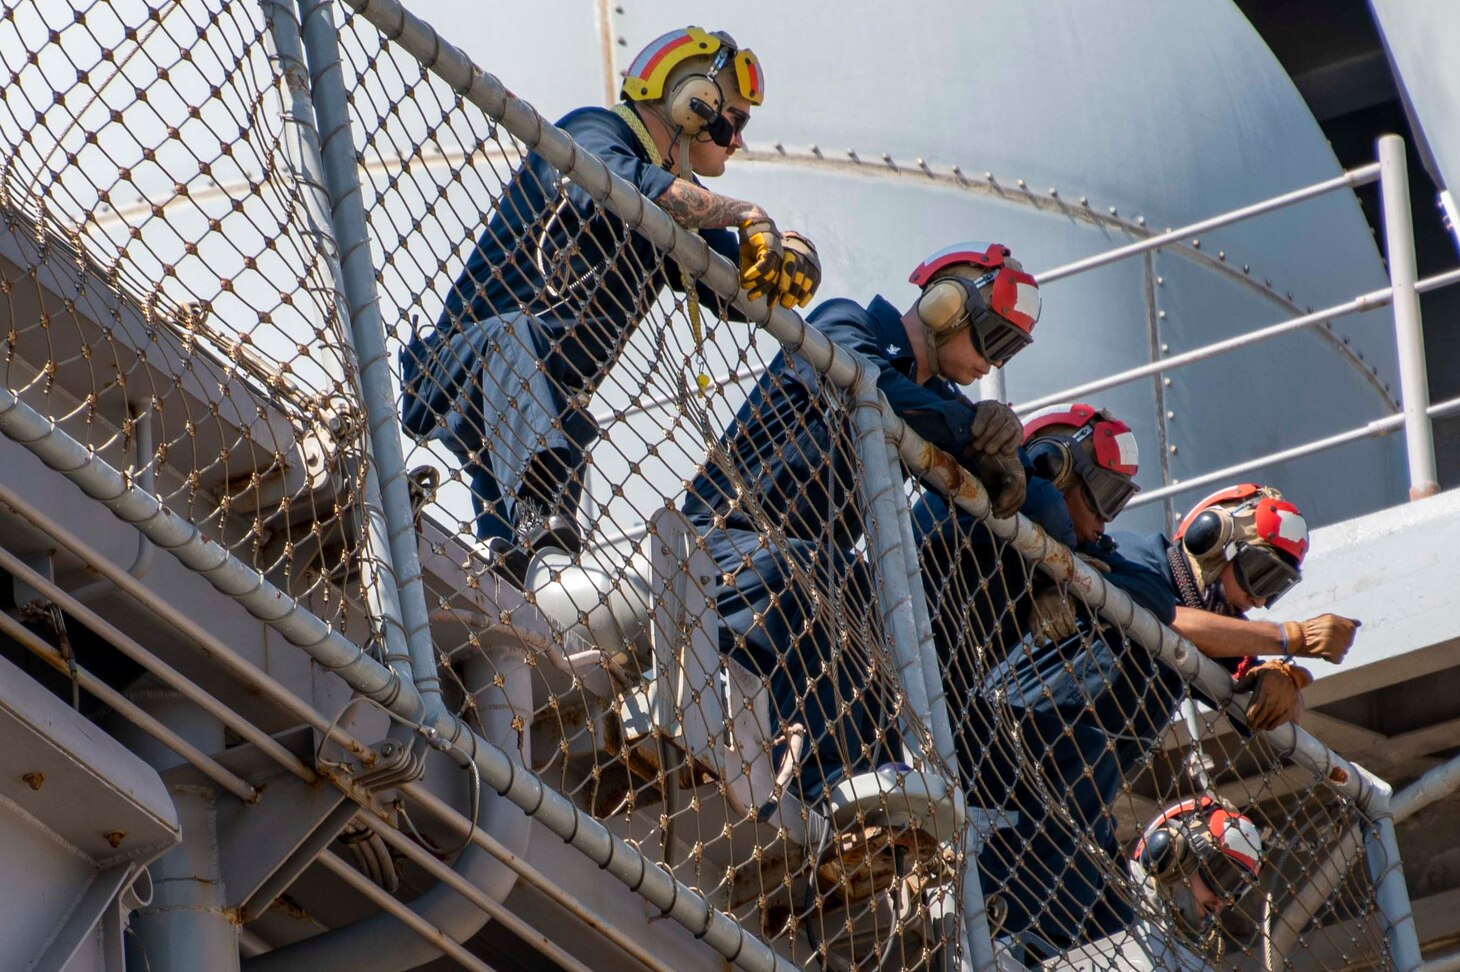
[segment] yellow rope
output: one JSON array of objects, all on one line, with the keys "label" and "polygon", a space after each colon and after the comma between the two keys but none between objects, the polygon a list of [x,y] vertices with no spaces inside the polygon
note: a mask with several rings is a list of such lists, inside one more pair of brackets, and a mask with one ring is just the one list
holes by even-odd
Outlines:
[{"label": "yellow rope", "polygon": [[[635,111],[627,104],[620,102],[612,107],[612,112],[625,121],[645,149],[652,164],[659,166],[663,165],[662,155]],[[704,341],[702,320],[695,283],[686,269],[681,266],[682,279],[693,341],[703,363],[703,347]],[[695,378],[699,392],[703,397],[707,392],[712,379],[702,370]],[[685,137],[680,144],[680,160],[682,168],[688,157],[689,140]],[[689,179],[687,175],[680,171],[678,178]]]}]

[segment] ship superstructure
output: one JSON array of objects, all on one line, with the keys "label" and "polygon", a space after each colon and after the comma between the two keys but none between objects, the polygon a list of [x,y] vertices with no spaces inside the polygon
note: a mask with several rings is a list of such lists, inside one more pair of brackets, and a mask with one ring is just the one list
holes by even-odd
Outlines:
[{"label": "ship superstructure", "polygon": [[[1322,499],[1306,583],[1282,609],[1350,612],[1367,620],[1355,657],[1314,684],[1302,728],[1245,732],[1230,677],[1025,518],[991,519],[985,488],[890,414],[866,368],[789,311],[746,300],[730,267],[621,182],[434,29],[394,2],[10,4],[0,28],[6,70],[0,269],[7,319],[0,566],[11,580],[0,687],[5,736],[2,960],[8,967],[68,970],[526,968],[882,968],[1303,966],[1412,968],[1456,933],[1444,866],[1415,869],[1453,853],[1455,831],[1442,812],[1457,777],[1447,704],[1415,686],[1453,680],[1453,494],[1399,506],[1406,476],[1417,499],[1437,487],[1425,419],[1456,407],[1425,400],[1415,294],[1460,278],[1417,280],[1401,258],[1406,222],[1390,207],[1387,281],[1346,192],[1376,179],[1403,199],[1403,143],[1384,141],[1373,165],[1343,173],[1295,151],[1277,184],[1321,207],[1279,229],[1234,229],[1232,183],[1174,232],[1103,201],[921,158],[827,160],[824,147],[763,149],[768,185],[818,178],[883,201],[908,179],[930,186],[951,220],[1004,214],[1031,243],[1068,224],[1042,276],[1055,313],[1107,301],[1135,316],[1080,396],[1107,392],[1144,419],[1146,526],[1166,528],[1195,488],[1319,455],[1297,478],[1314,483],[1364,464]],[[588,466],[582,556],[540,555],[520,584],[493,571],[473,535],[465,484],[446,451],[400,430],[397,352],[412,329],[432,326],[446,288],[510,173],[531,150],[751,321],[702,320],[674,293],[660,294],[591,407],[603,434]],[[815,802],[796,798],[797,733],[770,718],[766,680],[718,652],[720,576],[679,504],[750,387],[779,352],[796,356],[822,377],[812,412],[835,427],[862,480],[842,490],[866,531],[853,552],[862,585],[804,570],[787,587],[840,648],[825,678],[876,704],[879,764]],[[1015,719],[969,725],[939,669],[908,506],[934,489],[986,524],[999,547],[1070,591],[1104,627],[1083,629],[1175,669],[1209,705],[1186,705],[1102,821],[1077,820]],[[1003,928],[1013,887],[983,887],[973,862],[992,834],[1035,816],[1084,855],[1105,830],[1128,842],[1159,807],[1208,788],[1260,825],[1268,855],[1260,884],[1219,924],[1185,929],[1120,858],[1096,857],[1107,894],[1131,915],[1114,935],[1088,914],[1047,916],[1093,929],[1068,943],[1013,941]],[[1213,388],[1263,355],[1255,401],[1286,375],[1316,396],[1285,438],[1222,442],[1204,411]],[[1299,295],[1238,260],[1267,234],[1329,241],[1332,275],[1291,258]],[[1008,749],[1021,769],[1022,806],[985,778],[960,778],[958,737],[973,731]],[[1071,390],[1050,376],[1079,346],[1056,338],[1038,379],[1007,378],[1026,411]],[[1174,337],[1175,320],[1213,307],[1263,327]],[[970,684],[990,685],[1000,659],[1028,645],[972,639]],[[784,524],[746,488],[740,498],[774,550]],[[1388,306],[1393,318],[1360,334],[1348,313]],[[850,286],[865,252],[849,246],[831,281]],[[989,582],[1017,594],[1034,571]],[[1405,717],[1368,715],[1410,697]]]}]

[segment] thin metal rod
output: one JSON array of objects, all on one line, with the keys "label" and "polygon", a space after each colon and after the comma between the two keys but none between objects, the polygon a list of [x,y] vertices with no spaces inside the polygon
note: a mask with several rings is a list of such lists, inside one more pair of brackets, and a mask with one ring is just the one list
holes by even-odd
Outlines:
[{"label": "thin metal rod", "polygon": [[[982,814],[970,812],[962,838],[963,866],[960,876],[960,907],[954,910],[954,921],[963,928],[963,947],[958,969],[996,969],[997,963],[992,947],[992,933],[977,867],[977,859],[984,838],[980,830],[984,819]],[[931,711],[942,712],[951,725],[951,716],[948,711],[946,684],[942,676],[923,579],[923,575],[909,503],[899,495],[895,506],[916,634],[917,654],[921,660]],[[895,446],[883,436],[888,469],[901,470],[901,461]],[[950,773],[958,786],[963,787],[956,749],[946,756]]]},{"label": "thin metal rod", "polygon": [[655,972],[675,972],[618,926],[610,923],[576,896],[570,894],[534,866],[505,847],[491,835],[478,827],[471,827],[467,817],[418,784],[411,783],[399,788],[402,795],[452,830],[456,836],[464,839],[470,834],[472,842],[486,850],[553,901],[634,959]]},{"label": "thin metal rod", "polygon": [[[1236,464],[1177,483],[1140,493],[1129,502],[1128,507],[1135,507],[1187,492],[1215,482],[1228,480],[1252,470],[1323,451],[1363,438],[1384,436],[1405,425],[1405,415],[1386,416],[1354,429]],[[1460,397],[1431,405],[1426,412],[1432,419],[1460,411]]]},{"label": "thin metal rod", "polygon": [[[910,552],[904,544],[897,507],[907,507],[901,481],[901,467],[889,464],[889,448],[884,434],[878,390],[870,372],[863,372],[863,379],[853,391],[852,417],[856,435],[856,452],[861,465],[859,482],[866,519],[867,551],[876,573],[882,619],[910,712],[930,726],[936,755],[948,764],[950,772],[957,773],[956,750],[935,660],[931,677],[921,655],[905,553]],[[918,733],[908,732],[903,741],[910,762],[920,759]],[[891,468],[898,468],[896,481]]]},{"label": "thin metal rod", "polygon": [[593,972],[590,968],[522,919],[463,878],[451,868],[384,821],[378,819],[371,827],[386,842],[407,858],[449,886],[550,960],[569,972]]},{"label": "thin metal rod", "polygon": [[1391,798],[1391,809],[1396,823],[1404,820],[1422,808],[1454,792],[1460,785],[1460,756],[1454,756],[1444,763],[1427,771],[1419,778]]},{"label": "thin metal rod", "polygon": [[313,783],[319,778],[314,771],[275,739],[201,688],[197,684],[152,653],[4,548],[0,548],[0,567],[23,580],[120,651],[249,742],[306,783]]},{"label": "thin metal rod", "polygon": [[[924,651],[931,646],[931,622],[924,604],[922,615],[929,619],[925,631],[920,631],[917,603],[925,597],[919,573],[916,584],[907,558],[916,558],[906,496],[902,488],[902,466],[884,430],[882,414],[889,411],[877,387],[870,366],[862,365],[862,379],[853,390],[853,416],[865,518],[868,556],[875,566],[883,623],[910,712],[928,724],[935,749],[955,790],[951,797],[962,799],[956,743],[953,736],[935,651]],[[980,883],[972,860],[966,860],[963,885],[964,939],[976,967],[981,970],[996,968]],[[917,732],[903,734],[910,763],[919,755]],[[962,842],[962,834],[937,834],[939,840]]]},{"label": "thin metal rod", "polygon": [[[246,803],[254,803],[259,797],[259,791],[180,736],[85,669],[77,666],[75,676],[81,687],[133,724],[181,757],[226,790]],[[71,672],[67,662],[55,648],[7,614],[0,613],[0,631],[17,641],[63,675],[70,676]]]},{"label": "thin metal rod", "polygon": [[388,572],[393,583],[413,678],[429,714],[444,706],[428,611],[394,389],[394,378],[375,281],[375,270],[339,50],[339,35],[332,0],[298,0],[309,82],[318,132],[309,129],[304,139],[310,146],[323,170],[334,239],[340,248],[338,271],[348,308],[348,339],[358,363],[360,392],[367,420],[370,467],[377,477],[383,522],[373,527],[387,531],[381,553],[388,556]]},{"label": "thin metal rod", "polygon": [[405,904],[392,896],[355,869],[332,851],[326,851],[316,858],[317,862],[379,908],[393,915],[434,946],[465,968],[477,972],[495,972],[492,968],[441,932],[438,928],[421,919]]},{"label": "thin metal rod", "polygon": [[1083,400],[1092,393],[1106,390],[1148,376],[1167,372],[1281,336],[1288,333],[1352,314],[1372,310],[1389,302],[1390,290],[1384,287],[1348,301],[1259,329],[1152,362],[1019,404],[1015,407],[1022,415],[1055,403]]},{"label": "thin metal rod", "polygon": [[82,561],[86,567],[100,574],[191,641],[244,687],[279,707],[282,711],[319,731],[369,766],[374,764],[375,752],[337,725],[331,726],[330,721],[280,683],[245,659],[200,623],[143,584],[78,536],[70,529],[45,513],[0,479],[0,502]]},{"label": "thin metal rod", "polygon": [[1055,268],[1036,275],[1038,282],[1043,285],[1183,240],[1206,232],[1341,189],[1358,187],[1379,179],[1380,167],[1378,163],[1371,163],[1345,172],[1340,176],[1182,227],[1151,236],[1143,240]]},{"label": "thin metal rod", "polygon": [[[1048,405],[1084,399],[1088,395],[1152,375],[1160,374],[1274,338],[1290,332],[1354,314],[1374,310],[1391,302],[1393,288],[1381,288],[1348,301],[1273,324],[1266,327],[1075,386],[1015,406],[1016,411],[1025,414]],[[1421,294],[1460,282],[1460,269],[1453,269],[1417,282],[1415,290]]]},{"label": "thin metal rod", "polygon": [[1378,145],[1386,252],[1393,294],[1394,318],[1410,480],[1410,497],[1412,501],[1436,494],[1439,489],[1432,428],[1426,412],[1429,402],[1424,337],[1419,298],[1416,289],[1417,269],[1404,139],[1395,134],[1379,138]]}]

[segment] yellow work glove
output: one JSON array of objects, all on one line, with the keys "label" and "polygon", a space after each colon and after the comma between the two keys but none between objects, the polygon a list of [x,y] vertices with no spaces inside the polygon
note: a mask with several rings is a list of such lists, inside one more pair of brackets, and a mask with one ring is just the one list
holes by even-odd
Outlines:
[{"label": "yellow work glove", "polygon": [[810,302],[821,282],[822,270],[815,244],[799,233],[788,231],[782,237],[784,254],[777,285],[780,305],[787,308],[797,306],[804,307]]},{"label": "yellow work glove", "polygon": [[747,220],[739,225],[739,258],[740,284],[752,300],[777,293],[784,256],[782,237],[772,220],[766,216]]},{"label": "yellow work glove", "polygon": [[1312,674],[1305,669],[1282,660],[1270,660],[1253,668],[1233,685],[1236,692],[1252,691],[1252,695],[1246,710],[1247,723],[1253,730],[1267,730],[1276,728],[1299,717],[1303,710],[1301,690],[1313,682]]},{"label": "yellow work glove", "polygon": [[1288,653],[1298,657],[1323,659],[1336,664],[1342,662],[1355,639],[1356,631],[1362,622],[1329,613],[1299,622],[1291,621],[1283,623]]}]

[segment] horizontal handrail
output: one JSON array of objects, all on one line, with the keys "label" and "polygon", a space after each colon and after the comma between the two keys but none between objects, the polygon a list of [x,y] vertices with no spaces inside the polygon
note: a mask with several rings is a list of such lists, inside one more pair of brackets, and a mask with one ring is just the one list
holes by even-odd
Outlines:
[{"label": "horizontal handrail", "polygon": [[1344,188],[1351,188],[1375,182],[1380,176],[1380,163],[1375,162],[1345,172],[1340,176],[1182,227],[1151,236],[1143,240],[1036,274],[1036,280],[1043,285],[1178,242],[1184,238],[1228,225]]},{"label": "horizontal handrail", "polygon": [[[1392,302],[1393,288],[1385,287],[1364,294],[1351,300],[1273,324],[1263,328],[1210,344],[1016,405],[1015,410],[1023,415],[1049,405],[1082,399],[1091,394],[1152,375],[1162,373],[1272,339],[1287,333],[1353,314],[1370,311]],[[1460,282],[1460,267],[1417,281],[1416,291],[1424,293]]]},{"label": "horizontal handrail", "polygon": [[[1186,480],[1138,494],[1128,504],[1128,508],[1139,506],[1220,481],[1228,481],[1254,469],[1327,450],[1360,439],[1385,435],[1403,427],[1405,422],[1404,414],[1396,414],[1369,422],[1363,426],[1287,449],[1252,459]],[[1460,397],[1431,405],[1425,412],[1431,419],[1460,412]]]}]

